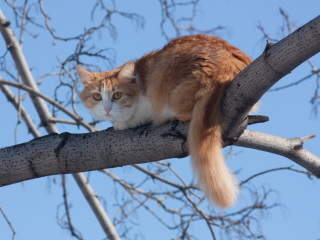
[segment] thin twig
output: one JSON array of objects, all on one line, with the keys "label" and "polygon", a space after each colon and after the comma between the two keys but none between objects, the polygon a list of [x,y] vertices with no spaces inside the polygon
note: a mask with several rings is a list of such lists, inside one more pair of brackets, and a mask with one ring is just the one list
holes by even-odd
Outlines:
[{"label": "thin twig", "polygon": [[43,99],[59,109],[68,115],[76,121],[81,125],[83,126],[91,132],[92,132],[96,131],[87,123],[82,120],[83,119],[73,113],[69,110],[57,102],[45,95],[37,91],[32,88],[25,85],[20,84],[5,80],[4,81],[1,77],[0,79],[0,84],[4,84],[8,85],[25,90],[32,94],[37,96]]},{"label": "thin twig", "polygon": [[313,176],[313,174],[307,171],[297,170],[299,169],[294,169],[290,166],[291,167],[283,167],[271,169],[255,174],[238,184],[241,186],[249,181],[254,178],[263,174],[264,174],[275,171],[282,170],[289,170],[301,173],[308,175],[308,177]]},{"label": "thin twig", "polygon": [[28,0],[25,0],[23,14],[21,22],[20,33],[20,39],[19,44],[20,42],[20,47],[22,48],[23,39],[23,35],[25,23],[25,21],[27,14],[27,4]]},{"label": "thin twig", "polygon": [[83,238],[77,234],[75,228],[74,228],[72,223],[70,214],[69,209],[67,198],[67,192],[66,187],[65,174],[62,174],[62,181],[63,195],[64,203],[67,219],[68,228],[71,232],[71,235],[75,237],[80,240],[83,240]]},{"label": "thin twig", "polygon": [[13,233],[13,235],[12,240],[15,240],[15,237],[16,233],[11,223],[7,217],[5,213],[1,207],[0,205],[0,211],[1,211],[3,215],[10,227]]}]

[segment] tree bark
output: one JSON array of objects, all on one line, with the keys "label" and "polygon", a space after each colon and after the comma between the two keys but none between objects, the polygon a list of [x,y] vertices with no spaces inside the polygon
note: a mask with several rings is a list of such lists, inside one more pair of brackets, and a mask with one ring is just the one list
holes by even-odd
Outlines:
[{"label": "tree bark", "polygon": [[[84,134],[72,134],[68,133],[54,134],[35,139],[29,142],[1,149],[0,152],[0,186],[35,178],[62,173],[71,173],[95,170],[156,161],[171,158],[180,158],[188,155],[187,142],[188,123],[183,123],[175,121],[158,127],[143,127],[121,131],[116,131],[112,128],[99,132]],[[257,149],[281,155],[286,157],[296,162],[318,177],[320,176],[320,159],[316,156],[302,148],[302,140],[297,139],[294,141],[266,134],[245,130],[236,145]]]},{"label": "tree bark", "polygon": [[185,142],[187,138],[188,124],[176,122],[163,125],[156,128],[146,127],[121,131],[116,131],[112,128],[98,132],[83,134],[72,134],[68,133],[54,134],[35,139],[29,142],[1,149],[0,152],[0,186],[34,178],[62,173],[74,173],[121,166],[160,160],[169,158],[184,157],[188,155]]},{"label": "tree bark", "polygon": [[293,161],[301,166],[305,168],[314,175],[319,178],[320,176],[320,158],[303,148],[303,144],[305,140],[302,138],[297,138],[289,139],[250,130],[245,130],[243,134],[239,137],[238,141],[234,143],[234,145],[244,147],[260,150],[272,153],[283,156]]},{"label": "tree bark", "polygon": [[318,16],[283,39],[275,44],[267,44],[263,53],[246,68],[236,76],[229,86],[227,90],[221,106],[223,115],[223,123],[222,127],[224,131],[223,140],[233,142],[235,138],[239,137],[247,125],[247,116],[253,106],[263,95],[270,88],[278,81],[293,70],[299,65],[320,51],[320,16]]}]

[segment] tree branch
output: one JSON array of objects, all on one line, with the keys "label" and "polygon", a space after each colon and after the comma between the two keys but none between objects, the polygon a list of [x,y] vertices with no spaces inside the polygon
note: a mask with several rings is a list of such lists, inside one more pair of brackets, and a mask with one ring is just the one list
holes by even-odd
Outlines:
[{"label": "tree branch", "polygon": [[107,215],[100,202],[97,196],[97,195],[92,188],[83,173],[79,174],[73,175],[82,192],[93,210],[105,233],[107,233],[108,239],[113,240],[120,240],[120,238],[117,233],[114,226]]},{"label": "tree branch", "polygon": [[[1,33],[5,40],[8,48],[16,65],[16,67],[25,85],[32,88],[35,92],[39,92],[37,85],[34,80],[31,73],[20,46],[10,26],[10,22],[5,18],[0,8],[0,29]],[[114,225],[110,221],[107,215],[101,205],[99,201],[94,201],[90,198],[87,198],[92,209],[99,221],[99,222],[109,239],[114,240],[120,239],[116,231]],[[37,111],[43,125],[46,129],[49,134],[59,132],[54,123],[51,122],[52,116],[49,110],[44,101],[40,98],[34,95],[30,95],[32,101]],[[89,184],[84,181],[84,177],[83,173],[74,173],[73,175],[79,185],[80,188],[85,196],[89,192],[93,193],[93,191]],[[29,164],[29,170],[31,170],[34,176],[37,176],[36,170],[33,164],[33,159],[25,158]],[[59,153],[59,149],[64,146],[59,146],[58,151]],[[0,172],[2,171],[2,167],[0,167]]]},{"label": "tree branch", "polygon": [[[83,126],[88,130],[91,132],[94,131],[94,127],[93,129],[87,122],[83,121],[81,117],[78,116],[65,107],[60,104],[56,101],[36,90],[31,87],[17,83],[5,80],[0,77],[0,85],[4,84],[28,91],[32,97],[33,95],[41,98],[59,109],[75,120],[78,124]],[[51,118],[46,122],[52,123],[52,118]]]},{"label": "tree branch", "polygon": [[13,235],[12,240],[15,240],[15,237],[16,233],[11,223],[7,217],[5,213],[1,207],[0,205],[0,211],[1,211],[3,215],[10,227],[13,233]]},{"label": "tree branch", "polygon": [[[38,138],[26,143],[4,148],[0,150],[0,186],[6,185],[34,178],[62,173],[71,173],[87,171],[155,161],[171,158],[180,158],[188,155],[188,151],[186,143],[188,127],[188,123],[183,123],[175,121],[156,127],[143,127],[121,131],[116,131],[112,128],[98,132],[86,134],[72,134],[68,133],[56,134],[52,134],[44,137]],[[302,147],[303,142],[298,138],[292,140],[252,131],[246,129],[235,145],[247,147],[282,155],[294,161],[305,168],[316,176],[320,176],[320,159]]]},{"label": "tree branch", "polygon": [[[25,110],[23,106],[20,106],[21,114],[22,118],[25,122],[27,126],[28,130],[28,131],[32,133],[34,137],[41,137],[41,135],[38,131],[32,120],[26,110]],[[9,88],[8,86],[1,84],[0,83],[0,88],[8,100],[9,101],[10,101],[18,111],[19,108],[19,102],[18,100]],[[1,75],[0,78],[1,80]]]},{"label": "tree branch", "polygon": [[[10,26],[10,22],[5,18],[0,8],[0,30],[14,61],[20,75],[25,85],[32,88],[36,91],[38,91],[38,87],[34,80],[25,58],[23,54],[20,46]],[[49,122],[50,112],[45,103],[42,99],[33,95],[31,99],[46,129],[49,133],[54,132],[58,132],[54,124]]]},{"label": "tree branch", "polygon": [[303,167],[319,178],[320,176],[320,158],[303,148],[303,140],[299,138],[288,139],[272,135],[265,133],[258,132],[250,130],[245,130],[243,134],[239,137],[238,141],[233,144],[235,145],[260,150],[272,153],[286,157]]},{"label": "tree branch", "polygon": [[130,164],[160,160],[172,157],[184,157],[188,155],[185,144],[186,140],[186,134],[188,130],[188,124],[175,121],[155,128],[147,127],[122,131],[116,131],[112,128],[103,131],[85,134],[55,133],[40,138],[36,138],[29,142],[1,149],[0,150],[0,186],[38,177],[61,173],[71,173],[87,171],[111,167],[116,167]]},{"label": "tree branch", "polygon": [[288,74],[299,65],[320,51],[320,16],[318,16],[280,41],[265,49],[263,53],[247,67],[235,77],[228,88],[222,102],[223,124],[222,128],[224,131],[223,139],[233,142],[235,138],[239,137],[247,125],[247,116],[255,103],[261,98],[264,93],[283,77]]}]

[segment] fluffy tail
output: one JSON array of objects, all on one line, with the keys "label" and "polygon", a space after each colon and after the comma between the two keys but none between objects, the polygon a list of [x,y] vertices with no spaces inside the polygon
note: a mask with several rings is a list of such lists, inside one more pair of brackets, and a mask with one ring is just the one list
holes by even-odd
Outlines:
[{"label": "fluffy tail", "polygon": [[221,134],[221,114],[220,105],[223,95],[228,84],[226,83],[221,83],[209,92],[197,100],[193,112],[189,130],[189,136],[188,138],[193,168],[197,175],[199,185],[209,201],[214,203],[221,208],[225,208],[230,206],[237,200],[238,184],[236,179],[232,172],[226,166],[221,150],[222,145]]}]

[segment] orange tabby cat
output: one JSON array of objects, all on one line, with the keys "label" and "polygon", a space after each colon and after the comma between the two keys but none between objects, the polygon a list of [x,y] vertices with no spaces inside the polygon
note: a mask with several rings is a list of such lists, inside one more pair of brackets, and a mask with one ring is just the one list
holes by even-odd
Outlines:
[{"label": "orange tabby cat", "polygon": [[130,61],[111,71],[91,73],[80,67],[76,68],[85,89],[81,92],[80,97],[84,104],[95,117],[99,119],[111,121],[116,130],[131,128],[152,121],[156,125],[162,124],[172,119],[183,121],[191,120],[188,137],[188,141],[193,167],[197,175],[199,184],[209,201],[213,202],[220,207],[230,207],[237,198],[238,186],[237,180],[231,171],[226,167],[221,150],[222,143],[221,136],[221,117],[220,104],[226,89],[234,77],[252,61],[247,55],[225,41],[216,37],[198,34],[194,36],[185,36],[173,40],[161,50],[151,52],[134,62]]}]

